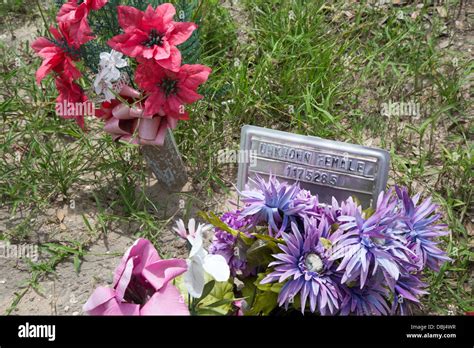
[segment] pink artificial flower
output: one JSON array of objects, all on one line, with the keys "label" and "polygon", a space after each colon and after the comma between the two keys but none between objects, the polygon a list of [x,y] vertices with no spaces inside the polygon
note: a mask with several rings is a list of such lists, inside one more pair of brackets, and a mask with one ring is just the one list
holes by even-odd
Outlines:
[{"label": "pink artificial flower", "polygon": [[232,302],[233,305],[236,309],[235,316],[244,316],[244,308],[246,305],[246,301],[244,300],[237,300]]},{"label": "pink artificial flower", "polygon": [[178,71],[181,64],[181,55],[176,46],[186,41],[197,27],[196,24],[189,22],[174,22],[173,19],[176,11],[172,4],[166,3],[159,6],[154,10],[150,4],[144,12],[130,6],[118,6],[118,20],[120,25],[124,31],[124,34],[117,35],[108,41],[109,46],[115,50],[139,60],[152,59],[161,66],[169,70]]},{"label": "pink artificial flower", "polygon": [[59,23],[59,30],[53,27],[49,29],[55,40],[53,40],[43,37],[41,37],[34,41],[31,46],[36,53],[42,58],[44,59],[42,64],[36,73],[36,79],[38,84],[44,79],[46,75],[52,71],[59,73],[70,79],[76,79],[80,77],[81,73],[75,66],[73,62],[79,59],[79,55],[78,51],[79,45],[69,36],[68,25],[64,23]]},{"label": "pink artificial flower", "polygon": [[69,32],[74,41],[80,45],[84,44],[94,38],[92,31],[88,23],[87,16],[91,10],[98,10],[104,6],[109,0],[85,0],[80,4],[78,4],[78,0],[69,0],[68,2],[62,5],[57,15],[57,21],[60,22],[67,23],[69,27]]},{"label": "pink artificial flower", "polygon": [[174,259],[162,260],[153,246],[148,240],[139,238],[125,254],[115,272],[113,288],[101,287],[97,288],[83,307],[84,312],[93,315],[189,315],[189,310],[177,288],[169,282],[187,270],[186,261],[181,259]]},{"label": "pink artificial flower", "polygon": [[185,104],[190,104],[204,97],[196,92],[199,85],[206,81],[211,71],[209,67],[199,64],[189,65],[187,64],[182,66],[176,71],[164,69],[156,62],[151,59],[138,65],[135,75],[135,80],[139,87],[149,94],[145,102],[145,115],[153,115],[157,114],[162,116],[166,115],[178,119],[188,119],[189,116],[184,107]]},{"label": "pink artificial flower", "polygon": [[[112,135],[115,140],[119,140],[141,145],[163,145],[168,127],[173,130],[177,124],[177,120],[171,117],[155,115],[147,116],[143,113],[143,108],[139,100],[142,98],[141,93],[128,86],[123,86],[119,94],[122,100],[114,99],[109,102],[103,102],[98,114],[98,116],[105,120],[104,130]],[[127,103],[122,102],[123,98]]]},{"label": "pink artificial flower", "polygon": [[63,75],[58,75],[55,80],[56,87],[59,92],[59,95],[56,100],[56,112],[62,117],[66,119],[74,118],[78,125],[82,128],[84,128],[84,116],[86,115],[93,116],[89,113],[94,113],[95,111],[94,105],[89,101],[82,88],[68,77]]}]

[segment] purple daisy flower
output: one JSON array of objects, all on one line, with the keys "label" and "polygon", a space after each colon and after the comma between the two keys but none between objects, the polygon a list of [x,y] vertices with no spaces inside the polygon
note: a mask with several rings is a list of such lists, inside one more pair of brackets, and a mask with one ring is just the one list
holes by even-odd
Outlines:
[{"label": "purple daisy flower", "polygon": [[290,221],[294,221],[299,212],[305,209],[307,204],[306,200],[296,199],[301,190],[298,183],[289,185],[285,182],[279,182],[275,176],[270,176],[268,183],[258,175],[254,181],[257,188],[252,190],[247,190],[240,193],[243,202],[245,206],[241,213],[241,217],[249,218],[252,226],[256,226],[262,222],[268,223],[269,233],[272,237],[275,231],[278,238],[282,232],[285,231]]},{"label": "purple daisy flower", "polygon": [[322,210],[321,209],[321,205],[319,202],[318,196],[313,194],[309,191],[305,189],[301,189],[299,193],[295,196],[294,204],[299,205],[299,204],[303,205],[303,209],[298,212],[299,217],[303,218],[313,216],[317,217],[321,217]]},{"label": "purple daisy flower", "polygon": [[304,222],[305,232],[302,236],[295,222],[291,223],[292,233],[281,233],[286,245],[280,243],[279,248],[284,252],[272,255],[278,261],[270,262],[269,267],[275,267],[274,271],[265,277],[261,282],[262,284],[274,282],[286,282],[279,293],[278,300],[280,307],[285,303],[286,310],[296,295],[300,294],[301,302],[301,310],[303,314],[309,296],[310,311],[315,313],[316,309],[323,315],[327,313],[334,314],[339,308],[340,293],[335,266],[328,256],[327,249],[322,245],[321,235],[328,235],[329,227],[326,220],[322,219],[317,227],[317,220],[313,218],[306,218]]},{"label": "purple daisy flower", "polygon": [[352,197],[350,197],[344,201],[341,202],[341,205],[333,196],[331,206],[325,206],[319,208],[326,217],[330,225],[334,224],[334,223],[338,222],[338,217],[345,215],[351,216],[355,216],[356,212],[362,213],[362,207],[354,201]]},{"label": "purple daisy flower", "polygon": [[406,188],[395,188],[402,205],[401,213],[403,217],[399,224],[404,233],[408,243],[408,247],[417,255],[415,261],[420,271],[426,266],[435,271],[439,271],[441,264],[451,260],[444,251],[435,246],[440,242],[434,240],[438,237],[449,234],[446,224],[436,224],[441,215],[436,213],[437,205],[431,202],[431,197],[427,199],[417,206],[421,194],[417,194],[411,199]]},{"label": "purple daisy flower", "polygon": [[[240,274],[246,274],[247,262],[245,256],[245,249],[233,235],[225,231],[216,228],[212,242],[209,248],[209,252],[212,254],[222,255],[226,260],[233,276]],[[249,222],[244,219],[240,219],[240,211],[238,211],[225,213],[221,218],[221,220],[233,229],[241,231]]]},{"label": "purple daisy flower", "polygon": [[421,274],[419,273],[403,273],[394,285],[394,298],[392,303],[391,314],[407,315],[411,315],[415,307],[420,307],[420,297],[429,293],[424,289],[428,286],[420,280]]},{"label": "purple daisy flower", "polygon": [[341,215],[337,220],[341,223],[340,228],[344,233],[339,233],[334,239],[333,253],[331,260],[342,259],[337,270],[345,270],[341,282],[345,283],[356,280],[360,280],[360,289],[364,287],[369,275],[374,275],[380,269],[388,282],[390,279],[397,280],[402,270],[401,267],[405,264],[410,265],[412,252],[403,244],[407,242],[390,227],[398,217],[395,209],[397,202],[393,199],[391,191],[386,194],[381,192],[377,204],[377,208],[374,214],[365,220],[357,209],[354,216]]},{"label": "purple daisy flower", "polygon": [[342,285],[343,295],[343,299],[341,305],[340,314],[345,315],[354,314],[360,316],[383,315],[387,315],[390,313],[390,309],[386,299],[388,295],[388,290],[381,285],[381,279],[377,280],[373,277],[370,282],[362,289],[356,286],[352,286]]}]

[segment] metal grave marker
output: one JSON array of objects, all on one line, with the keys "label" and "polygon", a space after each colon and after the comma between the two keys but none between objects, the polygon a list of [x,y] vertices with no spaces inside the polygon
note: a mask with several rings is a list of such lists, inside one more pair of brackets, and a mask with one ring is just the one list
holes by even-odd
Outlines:
[{"label": "metal grave marker", "polygon": [[246,125],[242,128],[241,137],[241,151],[250,152],[254,159],[246,163],[239,163],[238,178],[238,190],[244,189],[246,184],[253,186],[249,178],[259,175],[266,179],[273,173],[280,181],[294,182],[299,181],[301,187],[317,194],[321,203],[330,204],[333,196],[339,201],[355,195],[364,208],[375,205],[379,193],[386,188],[390,157],[388,152],[381,149],[329,140],[311,136],[305,136],[259,127]]}]

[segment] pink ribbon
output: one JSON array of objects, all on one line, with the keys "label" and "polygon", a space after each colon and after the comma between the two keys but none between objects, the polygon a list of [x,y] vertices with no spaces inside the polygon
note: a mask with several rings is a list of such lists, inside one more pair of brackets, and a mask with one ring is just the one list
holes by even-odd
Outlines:
[{"label": "pink ribbon", "polygon": [[177,119],[170,117],[157,115],[149,116],[145,116],[142,104],[136,101],[141,99],[141,94],[136,90],[126,85],[121,88],[119,95],[129,103],[127,104],[117,99],[102,104],[100,112],[101,117],[105,119],[105,123],[104,130],[112,135],[115,140],[120,140],[135,144],[144,145],[163,145],[167,129],[174,129],[177,124]]}]

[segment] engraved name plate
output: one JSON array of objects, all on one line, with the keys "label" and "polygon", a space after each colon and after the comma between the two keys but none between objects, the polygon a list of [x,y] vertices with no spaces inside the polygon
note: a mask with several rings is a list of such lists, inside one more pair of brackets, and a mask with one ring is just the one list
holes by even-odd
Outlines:
[{"label": "engraved name plate", "polygon": [[386,188],[389,165],[389,153],[385,150],[323,139],[311,136],[305,136],[248,125],[242,128],[241,139],[241,151],[249,151],[254,160],[244,163],[239,163],[238,178],[238,189],[242,191],[248,183],[252,188],[252,182],[248,179],[257,175],[267,179],[270,174],[275,175],[279,180],[291,183],[298,181],[301,187],[307,189],[318,196],[321,203],[330,204],[333,196],[339,201],[355,196],[360,202],[364,208],[375,205],[379,193]]}]

